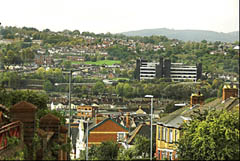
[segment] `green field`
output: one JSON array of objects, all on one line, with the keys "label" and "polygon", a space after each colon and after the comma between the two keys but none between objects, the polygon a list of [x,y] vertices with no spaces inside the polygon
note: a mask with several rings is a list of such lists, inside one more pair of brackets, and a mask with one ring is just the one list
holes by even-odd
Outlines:
[{"label": "green field", "polygon": [[97,61],[95,62],[89,61],[83,62],[73,61],[72,64],[89,64],[93,65],[93,64],[97,65],[101,65],[105,64],[108,65],[119,64],[122,62],[118,60],[99,60],[101,61]]}]

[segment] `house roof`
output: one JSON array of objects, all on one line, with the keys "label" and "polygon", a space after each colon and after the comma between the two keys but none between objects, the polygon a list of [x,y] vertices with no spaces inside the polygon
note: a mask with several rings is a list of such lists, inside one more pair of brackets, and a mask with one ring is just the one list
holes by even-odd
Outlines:
[{"label": "house roof", "polygon": [[[136,128],[135,129],[130,135],[132,136],[127,140],[128,144],[132,144],[134,141],[136,136],[138,135],[145,136],[145,137],[150,139],[151,135],[150,137],[150,132],[149,132],[151,128],[151,126],[147,124],[143,123],[141,124]],[[157,130],[156,129],[156,127],[154,124],[153,126],[153,131]],[[154,138],[153,139],[154,141]]]},{"label": "house roof", "polygon": [[30,103],[25,101],[20,101],[22,102],[19,102],[14,105],[10,108],[10,111],[36,111],[37,109],[38,108],[34,105]]},{"label": "house roof", "polygon": [[112,121],[124,129],[128,131],[128,128],[127,128],[123,126],[122,125],[111,118],[106,118],[106,119],[100,122],[91,128],[89,128],[89,131],[91,131],[105,123],[106,121],[111,120]]},{"label": "house roof", "polygon": [[47,114],[42,117],[41,116],[40,122],[54,122],[59,123],[60,121],[60,119],[56,116],[50,113]]},{"label": "house roof", "polygon": [[[111,118],[107,118],[97,124],[93,123],[88,126],[88,130],[89,128],[88,133],[89,135],[89,132],[100,126],[109,120],[113,121],[115,123],[124,129],[128,131],[129,129],[123,126],[122,125]],[[87,131],[85,130],[85,132],[83,140],[86,141]],[[85,128],[86,129],[85,125],[84,126],[84,130]]]},{"label": "house roof", "polygon": [[142,124],[141,124],[133,130],[131,134],[131,136],[128,140],[128,142],[127,140],[128,144],[132,142],[133,139],[139,131],[142,126]]},{"label": "house roof", "polygon": [[196,109],[199,109],[201,113],[204,110],[208,110],[214,107],[218,110],[226,109],[227,110],[234,110],[237,105],[239,105],[239,100],[238,98],[230,97],[222,103],[222,99],[220,98],[215,99],[215,100],[203,105],[204,106],[196,106],[195,108],[191,109],[187,106],[181,108],[171,113],[167,116],[160,119],[158,123],[164,126],[171,127],[180,128],[181,124],[185,121],[183,120],[189,120],[191,115],[193,114]]},{"label": "house roof", "polygon": [[139,106],[139,108],[136,112],[136,114],[146,114],[146,112],[141,109],[141,106]]}]

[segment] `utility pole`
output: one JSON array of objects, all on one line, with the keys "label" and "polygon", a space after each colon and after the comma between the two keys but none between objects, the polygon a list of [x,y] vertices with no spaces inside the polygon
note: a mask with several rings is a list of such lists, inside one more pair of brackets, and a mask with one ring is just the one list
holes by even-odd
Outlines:
[{"label": "utility pole", "polygon": [[70,133],[71,128],[71,90],[72,76],[72,70],[70,70],[69,77],[69,119],[68,134],[70,138],[71,132]]},{"label": "utility pole", "polygon": [[88,119],[87,121],[87,134],[86,147],[86,160],[88,160]]},{"label": "utility pole", "polygon": [[151,133],[150,138],[150,160],[152,160],[152,119],[153,105],[153,95],[145,95],[145,97],[150,98],[151,98],[151,128],[150,135]]}]

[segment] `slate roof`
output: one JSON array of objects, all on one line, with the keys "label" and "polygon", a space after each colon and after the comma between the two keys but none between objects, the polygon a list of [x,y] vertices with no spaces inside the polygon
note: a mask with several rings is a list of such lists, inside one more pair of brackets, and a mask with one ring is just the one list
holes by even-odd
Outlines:
[{"label": "slate roof", "polygon": [[204,110],[208,110],[215,107],[218,110],[226,109],[227,110],[231,110],[238,105],[239,105],[239,99],[237,98],[229,97],[223,104],[221,98],[219,98],[215,99],[215,100],[203,105],[204,106],[195,106],[194,108],[190,109],[190,107],[186,106],[179,109],[171,113],[167,116],[164,117],[159,120],[158,124],[161,124],[165,126],[170,127],[180,128],[180,127],[184,120],[189,120],[191,115],[192,115],[195,110],[199,109],[201,113]]},{"label": "slate roof", "polygon": [[[131,137],[127,140],[128,144],[133,144],[134,142],[135,137],[138,135],[144,136],[149,139],[150,139],[151,136],[149,135],[151,135],[150,130],[151,130],[151,126],[143,123],[144,124],[141,124],[136,128],[135,129],[132,133],[131,131]],[[153,143],[155,139],[154,134],[155,130],[156,132],[156,125],[153,125],[153,130],[152,128],[153,134]]]}]

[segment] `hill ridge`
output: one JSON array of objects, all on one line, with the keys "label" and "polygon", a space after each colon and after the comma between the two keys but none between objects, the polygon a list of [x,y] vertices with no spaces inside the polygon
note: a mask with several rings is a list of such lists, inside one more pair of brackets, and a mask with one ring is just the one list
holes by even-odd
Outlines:
[{"label": "hill ridge", "polygon": [[196,41],[201,42],[199,41],[205,40],[215,42],[215,41],[230,42],[239,41],[239,31],[235,31],[227,33],[221,32],[212,31],[208,30],[203,30],[187,29],[183,29],[179,30],[164,28],[156,28],[154,29],[145,29],[133,31],[124,32],[120,33],[127,36],[145,36],[160,35],[165,36],[171,39],[177,39],[185,41]]}]

